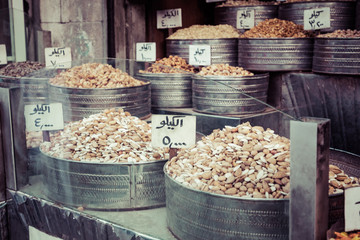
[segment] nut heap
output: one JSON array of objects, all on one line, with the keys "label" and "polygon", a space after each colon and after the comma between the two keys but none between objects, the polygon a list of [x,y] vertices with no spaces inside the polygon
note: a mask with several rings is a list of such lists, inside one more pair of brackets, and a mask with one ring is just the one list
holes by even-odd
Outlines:
[{"label": "nut heap", "polygon": [[189,73],[187,72],[193,73],[195,72],[195,68],[187,63],[186,60],[176,55],[174,56],[171,55],[167,58],[163,58],[157,61],[145,70],[141,70],[138,72],[143,73]]},{"label": "nut heap", "polygon": [[130,115],[131,114],[120,109],[117,111],[114,109],[108,109],[101,113],[92,115],[79,121],[69,123],[63,130],[55,134],[51,138],[51,142],[43,142],[40,147],[42,151],[53,157],[77,161],[94,162],[121,163],[129,163],[155,161],[165,159],[165,149],[153,149],[151,146],[151,126],[138,118]]},{"label": "nut heap", "polygon": [[45,65],[41,63],[30,61],[26,61],[22,62],[17,62],[11,63],[0,69],[0,75],[14,77],[22,77],[26,76],[32,72],[39,70],[45,67]]},{"label": "nut heap", "polygon": [[80,66],[77,66],[60,73],[54,78],[50,79],[50,83],[54,85],[67,87],[74,88],[118,88],[139,86],[148,84],[144,82],[136,79],[132,77],[125,72],[123,72],[119,69],[115,68],[108,64],[91,63],[87,63]]},{"label": "nut heap", "polygon": [[[171,159],[166,169],[169,175],[176,181],[191,188],[218,194],[222,194],[240,197],[253,198],[290,198],[290,140],[275,134],[273,130],[269,129],[265,130],[260,126],[251,126],[248,122],[234,127],[227,126],[222,130],[217,129],[197,143],[196,147],[189,149],[182,149],[177,156]],[[329,185],[335,187],[342,188],[359,185],[358,178],[348,178],[352,180],[345,184],[339,183],[335,186],[334,179],[346,182],[344,175],[333,167],[330,167],[330,176]],[[335,171],[336,175],[333,175],[331,171]]]},{"label": "nut heap", "polygon": [[351,177],[344,173],[345,172],[338,167],[330,164],[329,167],[329,195],[336,193],[342,193],[344,188],[359,186],[359,179],[355,177]]},{"label": "nut heap", "polygon": [[217,6],[218,7],[227,7],[244,6],[253,6],[270,5],[274,5],[279,3],[277,2],[267,2],[256,0],[246,0],[248,1],[240,0],[228,0],[223,3]]},{"label": "nut heap", "polygon": [[230,25],[226,24],[222,24],[218,25],[193,25],[187,28],[180,29],[168,37],[168,39],[210,39],[231,38],[237,38],[239,37],[239,33],[237,29]]},{"label": "nut heap", "polygon": [[211,75],[230,76],[253,76],[254,74],[246,70],[241,67],[237,67],[231,66],[228,64],[212,64],[212,65],[205,67],[203,67],[199,73],[196,74],[200,75],[204,75],[203,76],[207,75]]},{"label": "nut heap", "polygon": [[167,170],[169,174],[174,180],[192,188],[219,194],[223,194],[241,197],[266,198],[287,198],[290,191],[290,182],[289,178],[290,170],[290,142],[287,138],[274,134],[274,131],[270,129],[265,130],[260,126],[252,127],[248,122],[235,127],[226,127],[222,130],[217,129],[197,143],[196,147],[179,151],[178,155],[172,159],[167,166]]},{"label": "nut heap", "polygon": [[269,19],[261,22],[256,26],[245,32],[239,37],[244,38],[291,38],[289,37],[296,38],[304,38],[311,37],[314,35],[309,31],[305,31],[302,25],[298,25],[293,22],[285,20],[281,20],[276,18],[272,19]]},{"label": "nut heap", "polygon": [[26,142],[27,148],[34,148],[39,147],[42,142],[43,142],[43,138],[42,131],[32,131],[28,132],[27,130],[26,135]]},{"label": "nut heap", "polygon": [[335,30],[334,32],[325,34],[321,34],[316,37],[327,38],[360,38],[360,31],[358,30],[352,30],[349,29],[345,30]]}]

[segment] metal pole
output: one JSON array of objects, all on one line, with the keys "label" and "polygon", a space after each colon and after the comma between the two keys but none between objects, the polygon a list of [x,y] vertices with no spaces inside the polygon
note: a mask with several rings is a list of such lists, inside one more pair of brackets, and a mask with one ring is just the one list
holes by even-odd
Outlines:
[{"label": "metal pole", "polygon": [[23,1],[21,0],[9,0],[9,8],[10,28],[12,45],[11,50],[12,48],[12,53],[11,55],[15,57],[14,61],[16,62],[25,61],[27,60],[26,53],[26,44],[25,23],[23,7]]}]

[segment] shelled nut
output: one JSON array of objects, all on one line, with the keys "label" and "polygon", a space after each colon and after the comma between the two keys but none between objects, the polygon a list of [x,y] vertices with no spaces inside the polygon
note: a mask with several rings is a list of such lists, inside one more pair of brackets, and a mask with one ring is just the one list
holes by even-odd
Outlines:
[{"label": "shelled nut", "polygon": [[218,25],[193,25],[187,28],[180,29],[168,37],[168,39],[210,39],[231,38],[237,38],[239,37],[239,33],[237,29],[230,25],[226,24],[222,24]]},{"label": "shelled nut", "polygon": [[210,75],[230,76],[253,76],[254,74],[246,70],[241,67],[237,67],[231,66],[228,64],[212,64],[212,65],[205,67],[204,66],[198,74],[203,76]]},{"label": "shelled nut", "polygon": [[335,30],[335,31],[331,33],[321,34],[316,37],[325,38],[360,38],[360,31],[358,30],[354,30],[346,29],[348,30],[340,29],[339,30]]},{"label": "shelled nut", "polygon": [[23,77],[28,75],[33,72],[41,69],[45,67],[45,65],[41,63],[30,61],[26,61],[22,62],[16,62],[8,64],[0,69],[0,75],[14,77]]},{"label": "shelled nut", "polygon": [[256,0],[246,0],[248,1],[240,0],[228,0],[216,6],[217,7],[228,7],[245,6],[253,6],[270,5],[276,5],[279,3],[277,2],[272,2],[270,1],[268,2]]},{"label": "shelled nut", "polygon": [[167,58],[163,58],[158,60],[153,64],[145,70],[141,70],[138,72],[143,73],[190,73],[188,72],[193,73],[197,70],[192,66],[187,63],[186,60],[176,55],[174,56],[171,55]]}]

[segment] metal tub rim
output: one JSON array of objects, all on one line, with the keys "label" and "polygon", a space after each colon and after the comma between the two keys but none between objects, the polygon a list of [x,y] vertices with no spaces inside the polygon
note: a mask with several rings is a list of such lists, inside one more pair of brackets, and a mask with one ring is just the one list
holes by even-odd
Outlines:
[{"label": "metal tub rim", "polygon": [[251,79],[256,80],[261,79],[262,81],[265,77],[269,77],[269,73],[265,72],[267,73],[259,73],[249,76],[231,76],[213,75],[208,75],[202,76],[204,75],[195,74],[193,75],[193,79],[198,80],[196,79],[203,80],[220,80],[235,81]]},{"label": "metal tub rim", "polygon": [[74,88],[63,86],[51,84],[49,82],[49,86],[54,88],[63,89],[63,91],[75,91],[73,90],[82,91],[92,91],[96,92],[103,91],[120,90],[135,89],[135,88],[144,87],[150,85],[152,83],[141,80],[142,81],[146,84],[142,85],[129,87],[125,87],[109,88]]},{"label": "metal tub rim", "polygon": [[[134,76],[149,77],[165,77],[163,76],[170,77],[182,77],[187,76],[191,77],[194,73],[188,72],[187,73],[184,69],[184,73],[138,73]],[[172,69],[176,69],[178,68],[174,68]]]},{"label": "metal tub rim", "polygon": [[226,40],[226,41],[230,40],[234,40],[232,41],[239,39],[237,38],[212,38],[214,39],[208,38],[201,38],[197,39],[196,38],[192,39],[167,39],[165,40],[170,42],[173,41],[179,43],[177,44],[182,44],[179,42],[183,41],[186,42],[201,41],[205,41],[220,42]]}]

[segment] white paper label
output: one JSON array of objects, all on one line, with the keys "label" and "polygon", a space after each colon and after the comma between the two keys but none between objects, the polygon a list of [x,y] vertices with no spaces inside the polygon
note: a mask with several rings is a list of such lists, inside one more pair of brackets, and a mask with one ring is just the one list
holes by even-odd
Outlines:
[{"label": "white paper label", "polygon": [[195,145],[196,137],[196,116],[174,115],[152,115],[152,146],[155,147],[183,148],[188,148]]},{"label": "white paper label", "polygon": [[0,46],[0,65],[7,64],[7,56],[6,49],[6,45],[2,44]]},{"label": "white paper label", "polygon": [[157,13],[157,28],[160,29],[173,28],[182,27],[182,15],[181,8],[178,8],[176,9],[158,10]]},{"label": "white paper label", "polygon": [[52,103],[50,104],[43,104],[25,105],[24,111],[26,124],[26,131],[41,131],[56,130],[60,130],[64,128],[62,103]]},{"label": "white paper label", "polygon": [[304,29],[307,30],[316,30],[321,29],[330,28],[330,9],[331,8],[328,7],[324,8],[320,8],[304,10]]},{"label": "white paper label", "polygon": [[345,199],[344,211],[345,219],[345,231],[347,232],[349,231],[360,230],[360,187],[353,187],[345,189],[344,195]]},{"label": "white paper label", "polygon": [[237,13],[237,24],[236,22],[237,29],[249,29],[255,26],[255,10],[253,9],[246,9],[242,10],[238,10]]},{"label": "white paper label", "polygon": [[190,65],[199,66],[204,66],[211,65],[211,46],[209,45],[189,45],[189,63]]},{"label": "white paper label", "polygon": [[156,43],[154,42],[143,42],[139,43],[136,43],[136,61],[141,62],[152,62],[156,61]]},{"label": "white paper label", "polygon": [[71,54],[71,48],[67,47],[63,47],[61,48],[45,48],[45,59],[46,67],[61,68],[71,68],[71,63],[72,59]]},{"label": "white paper label", "polygon": [[61,238],[58,238],[47,234],[31,226],[29,226],[29,240],[61,240]]}]

